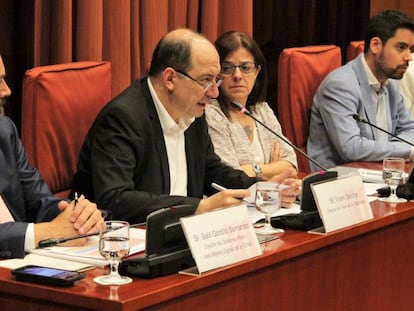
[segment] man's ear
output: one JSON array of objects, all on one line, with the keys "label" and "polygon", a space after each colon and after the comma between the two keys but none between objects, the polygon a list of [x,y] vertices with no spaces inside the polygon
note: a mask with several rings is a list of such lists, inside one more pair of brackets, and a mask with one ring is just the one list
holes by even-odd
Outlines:
[{"label": "man's ear", "polygon": [[373,37],[370,41],[370,49],[373,55],[376,55],[381,52],[381,51],[383,47],[382,40],[378,37]]},{"label": "man's ear", "polygon": [[175,85],[175,80],[177,76],[175,71],[173,68],[169,67],[168,67],[164,69],[161,75],[162,77],[162,81],[166,88],[170,91],[171,91],[174,89]]}]

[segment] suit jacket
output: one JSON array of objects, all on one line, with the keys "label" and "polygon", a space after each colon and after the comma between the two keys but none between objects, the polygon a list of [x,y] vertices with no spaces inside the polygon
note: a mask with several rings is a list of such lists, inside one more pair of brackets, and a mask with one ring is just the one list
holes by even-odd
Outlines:
[{"label": "suit jacket", "polygon": [[[326,77],[319,87],[315,95],[312,107],[307,151],[314,159],[327,168],[353,161],[381,161],[387,157],[394,157],[409,158],[411,147],[407,144],[391,138],[387,141],[377,140],[378,131],[369,125],[354,120],[353,115],[358,114],[369,122],[376,125],[376,119],[372,101],[371,92],[367,77],[363,67],[362,58],[365,54],[361,54],[357,58],[332,72]],[[388,99],[387,114],[391,116],[391,121],[388,125],[389,131],[409,141],[414,143],[414,121],[405,107],[396,80],[389,79],[385,94]],[[318,169],[314,164],[310,163],[314,170]]]},{"label": "suit jacket", "polygon": [[222,163],[215,153],[211,142],[205,117],[197,118],[185,132],[185,149],[186,153],[188,182],[187,191],[188,197],[170,195],[170,180],[168,160],[162,129],[147,82],[147,77],[143,77],[131,84],[128,88],[106,105],[97,117],[88,133],[81,150],[78,165],[78,170],[74,178],[73,190],[86,195],[90,200],[95,200],[99,208],[111,210],[114,219],[126,220],[132,223],[145,221],[146,217],[150,212],[166,207],[182,204],[192,204],[195,210],[203,194],[211,194],[211,183],[215,182],[229,188],[247,188],[256,181],[256,178],[250,178],[241,171],[229,167]]},{"label": "suit jacket", "polygon": [[17,130],[12,121],[3,115],[0,120],[0,193],[15,221],[7,223],[0,224],[0,257],[24,257],[24,250],[25,234],[28,222],[38,222],[49,221],[56,217],[59,212],[57,204],[61,199],[55,198],[36,169],[32,168],[29,164],[22,144],[19,138]]}]

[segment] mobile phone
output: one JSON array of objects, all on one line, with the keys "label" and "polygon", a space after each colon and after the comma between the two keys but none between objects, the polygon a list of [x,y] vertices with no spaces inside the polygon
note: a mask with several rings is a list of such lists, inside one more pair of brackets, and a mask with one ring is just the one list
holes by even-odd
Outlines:
[{"label": "mobile phone", "polygon": [[12,270],[11,273],[19,280],[30,282],[50,285],[61,286],[72,286],[74,282],[81,279],[85,277],[85,273],[81,272],[59,269],[53,268],[34,265],[28,265]]}]

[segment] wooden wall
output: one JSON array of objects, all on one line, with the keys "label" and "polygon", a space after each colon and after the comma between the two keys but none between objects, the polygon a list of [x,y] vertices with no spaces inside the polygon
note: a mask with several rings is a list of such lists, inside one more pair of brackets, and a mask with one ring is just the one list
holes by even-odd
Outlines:
[{"label": "wooden wall", "polygon": [[412,18],[414,19],[414,1],[412,0],[371,0],[370,15],[374,15],[379,12],[389,9],[393,9],[398,10],[406,14]]}]

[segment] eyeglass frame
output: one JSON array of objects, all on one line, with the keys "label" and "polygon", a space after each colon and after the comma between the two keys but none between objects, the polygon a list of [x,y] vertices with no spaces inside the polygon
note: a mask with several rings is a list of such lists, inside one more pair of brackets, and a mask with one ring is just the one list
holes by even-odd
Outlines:
[{"label": "eyeglass frame", "polygon": [[[249,74],[254,72],[260,65],[259,65],[254,62],[242,62],[241,64],[237,65],[227,61],[225,61],[221,64],[221,68],[224,68],[223,67],[223,64],[229,64],[229,68],[231,64],[232,69],[231,73],[224,73],[222,69],[221,73],[219,73],[223,76],[229,76],[233,75],[237,67],[238,69],[239,67],[240,72],[244,74]],[[253,64],[252,70],[247,72],[243,71],[242,66],[247,64]]]},{"label": "eyeglass frame", "polygon": [[174,67],[170,67],[180,74],[191,80],[195,82],[199,85],[203,87],[205,92],[206,92],[212,88],[214,86],[219,87],[223,81],[221,77],[217,76],[214,82],[213,81],[204,83],[192,77],[192,76],[185,72],[181,70]]}]

